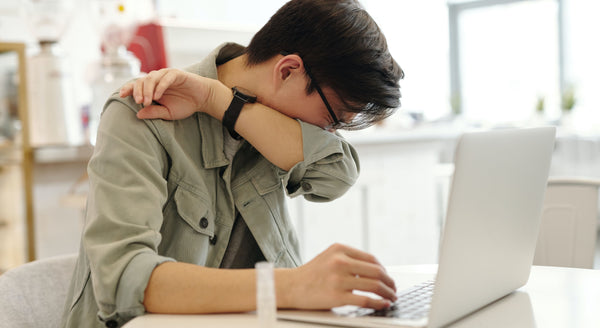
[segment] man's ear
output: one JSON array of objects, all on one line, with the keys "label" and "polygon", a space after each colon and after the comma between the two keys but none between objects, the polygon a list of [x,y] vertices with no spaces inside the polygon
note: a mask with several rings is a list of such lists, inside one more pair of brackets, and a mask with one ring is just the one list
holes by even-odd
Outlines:
[{"label": "man's ear", "polygon": [[[273,69],[273,76],[275,84],[278,85],[286,81],[291,77],[300,77],[304,74],[303,62],[300,56],[294,54],[290,54],[282,57],[277,61]],[[296,75],[301,73],[302,75]]]}]

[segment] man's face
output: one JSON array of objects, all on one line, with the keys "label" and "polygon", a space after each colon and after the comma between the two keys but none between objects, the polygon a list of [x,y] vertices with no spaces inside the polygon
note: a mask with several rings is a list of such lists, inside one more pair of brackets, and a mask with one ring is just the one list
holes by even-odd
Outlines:
[{"label": "man's face", "polygon": [[[260,102],[292,118],[299,119],[303,121],[320,127],[326,129],[334,123],[332,118],[323,100],[317,91],[307,94],[306,87],[307,80],[303,83],[299,83],[295,88],[291,86],[284,90],[282,90],[271,96],[264,99],[259,99]],[[333,90],[325,86],[323,93],[335,114],[340,120],[344,120],[344,114],[348,114],[339,110],[341,107],[341,102]]]}]

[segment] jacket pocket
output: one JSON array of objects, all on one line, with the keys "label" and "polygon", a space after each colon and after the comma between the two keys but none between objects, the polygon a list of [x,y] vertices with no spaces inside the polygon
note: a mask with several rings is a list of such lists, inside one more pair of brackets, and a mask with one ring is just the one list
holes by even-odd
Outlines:
[{"label": "jacket pocket", "polygon": [[215,231],[215,216],[210,205],[206,198],[199,195],[179,186],[178,187],[175,192],[174,197],[177,212],[182,219],[195,231],[213,238]]}]

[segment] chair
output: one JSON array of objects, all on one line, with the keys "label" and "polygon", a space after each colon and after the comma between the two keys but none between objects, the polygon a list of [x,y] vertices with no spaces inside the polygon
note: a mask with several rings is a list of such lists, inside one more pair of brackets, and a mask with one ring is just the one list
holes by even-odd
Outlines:
[{"label": "chair", "polygon": [[31,262],[8,271],[0,276],[0,327],[22,328],[59,327],[64,307],[67,292],[76,261],[77,254],[60,256]]},{"label": "chair", "polygon": [[534,265],[541,265],[584,268],[593,268],[598,228],[598,189],[600,185],[600,179],[557,177],[549,178],[542,214],[542,221],[534,258]]}]

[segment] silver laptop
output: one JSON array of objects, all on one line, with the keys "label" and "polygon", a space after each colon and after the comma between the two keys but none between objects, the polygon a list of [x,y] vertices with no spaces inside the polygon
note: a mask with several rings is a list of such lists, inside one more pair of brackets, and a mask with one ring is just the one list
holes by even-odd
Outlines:
[{"label": "silver laptop", "polygon": [[[527,282],[531,268],[540,222],[541,212],[555,138],[555,128],[550,127],[500,130],[464,134],[458,141],[455,154],[455,168],[441,244],[438,271],[434,282],[414,287],[411,291],[425,291],[420,313],[409,311],[402,304],[395,305],[392,310],[376,311],[369,309],[346,307],[329,311],[278,311],[278,319],[337,325],[349,327],[438,327],[447,325],[509,294]],[[410,318],[403,317],[403,313],[409,314]]]}]

